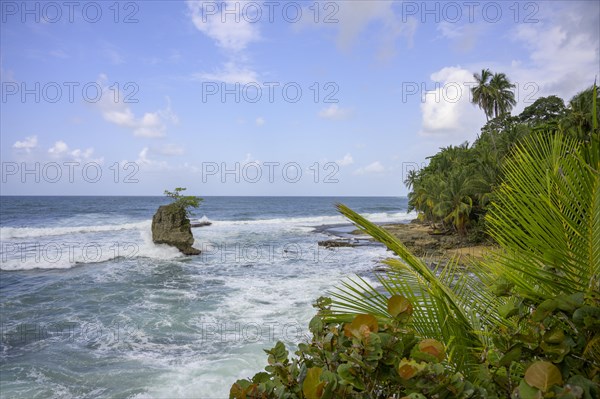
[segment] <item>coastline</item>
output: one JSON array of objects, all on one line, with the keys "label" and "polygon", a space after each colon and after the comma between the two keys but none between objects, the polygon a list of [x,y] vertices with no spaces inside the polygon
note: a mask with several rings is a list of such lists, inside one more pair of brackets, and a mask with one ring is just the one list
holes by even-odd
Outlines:
[{"label": "coastline", "polygon": [[[447,261],[457,256],[460,263],[466,263],[473,260],[480,260],[486,258],[496,247],[488,243],[473,243],[456,235],[431,234],[431,228],[418,222],[413,221],[406,223],[376,223],[389,232],[402,242],[413,254],[423,259],[428,263],[437,263],[437,261]],[[365,236],[362,231],[355,229],[349,234],[359,236]],[[374,240],[366,235],[370,241]]]},{"label": "coastline", "polygon": [[[454,234],[449,235],[435,234],[431,234],[431,228],[418,222],[413,221],[408,223],[382,225],[383,228],[392,234],[397,238],[415,255],[428,260],[435,258],[442,260],[449,260],[458,255],[460,263],[465,263],[471,260],[480,260],[485,258],[495,247],[488,243],[473,243]],[[363,233],[357,230],[358,235]]]},{"label": "coastline", "polygon": [[[424,260],[429,264],[445,263],[458,256],[458,262],[463,265],[475,260],[482,260],[496,247],[488,243],[473,243],[456,235],[431,234],[431,228],[417,221],[413,220],[402,223],[394,222],[381,222],[376,224],[389,232],[402,242],[412,253]],[[378,245],[373,238],[350,224],[338,224],[334,225],[323,225],[315,228],[314,231],[331,235],[332,239],[319,242],[319,245],[329,248],[336,247],[359,247],[373,245]]]}]

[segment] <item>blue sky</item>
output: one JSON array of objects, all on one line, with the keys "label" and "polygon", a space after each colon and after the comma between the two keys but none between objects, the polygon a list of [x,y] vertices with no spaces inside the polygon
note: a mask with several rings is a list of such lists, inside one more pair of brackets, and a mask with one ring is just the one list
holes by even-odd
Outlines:
[{"label": "blue sky", "polygon": [[442,146],[474,140],[485,120],[483,113],[468,102],[473,73],[485,68],[504,73],[517,85],[517,113],[540,96],[556,94],[566,99],[592,84],[599,71],[600,12],[598,2],[550,1],[533,2],[261,1],[194,2],[174,1],[116,2],[22,2],[2,1],[0,78],[2,82],[1,121],[2,195],[161,195],[164,189],[182,185],[195,195],[406,195],[403,172],[422,164]]}]

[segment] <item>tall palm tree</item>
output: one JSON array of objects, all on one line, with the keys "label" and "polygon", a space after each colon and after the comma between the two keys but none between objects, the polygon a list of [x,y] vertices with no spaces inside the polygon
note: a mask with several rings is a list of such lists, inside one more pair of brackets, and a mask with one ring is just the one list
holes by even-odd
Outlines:
[{"label": "tall palm tree", "polygon": [[510,82],[505,73],[493,73],[488,69],[483,69],[480,74],[476,73],[474,75],[477,85],[471,88],[472,98],[472,103],[477,105],[485,112],[487,122],[493,117],[497,117],[503,114],[510,112],[516,103],[514,92],[511,90],[516,86]]},{"label": "tall palm tree", "polygon": [[471,88],[472,98],[472,103],[478,105],[484,112],[486,116],[488,122],[493,113],[493,105],[492,101],[493,97],[492,91],[490,85],[490,81],[493,75],[489,69],[482,69],[481,74],[475,73],[474,77],[477,83],[477,86]]},{"label": "tall palm tree", "polygon": [[491,106],[493,110],[494,118],[510,112],[516,104],[515,96],[512,89],[516,86],[510,82],[510,81],[504,73],[495,73],[492,77],[489,85],[492,93]]},{"label": "tall palm tree", "polygon": [[413,169],[409,170],[405,179],[404,182],[405,185],[409,190],[413,188],[419,177],[419,175],[418,171],[417,171]]}]

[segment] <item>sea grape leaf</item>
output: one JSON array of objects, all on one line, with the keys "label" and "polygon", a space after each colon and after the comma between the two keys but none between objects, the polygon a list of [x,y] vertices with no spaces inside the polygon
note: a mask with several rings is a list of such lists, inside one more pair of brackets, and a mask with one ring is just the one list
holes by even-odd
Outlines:
[{"label": "sea grape leaf", "polygon": [[395,318],[401,315],[405,315],[410,316],[413,311],[412,305],[409,300],[402,296],[398,295],[394,295],[388,299],[387,304],[387,308],[389,313]]},{"label": "sea grape leaf", "polygon": [[530,365],[525,372],[524,379],[527,383],[529,385],[538,389],[543,392],[547,392],[549,388],[555,385],[561,385],[563,381],[560,370],[552,363],[544,361],[537,361]]},{"label": "sea grape leaf", "polygon": [[504,366],[508,367],[513,362],[515,362],[519,360],[521,356],[522,351],[520,346],[516,346],[509,351],[500,359],[499,364],[500,366]]},{"label": "sea grape leaf", "polygon": [[378,332],[378,324],[377,319],[373,316],[369,314],[357,314],[353,320],[352,323],[344,325],[344,333],[346,337],[351,337],[361,338],[366,335],[370,332]]},{"label": "sea grape leaf", "polygon": [[345,363],[338,366],[337,371],[338,375],[345,381],[354,387],[361,391],[365,389],[365,385],[361,380],[356,369],[350,364]]},{"label": "sea grape leaf", "polygon": [[438,341],[434,339],[425,339],[418,343],[418,351],[432,355],[436,360],[440,361],[444,360],[445,356],[445,350],[443,345]]},{"label": "sea grape leaf", "polygon": [[419,363],[412,359],[407,359],[405,358],[400,361],[398,368],[398,373],[401,378],[406,380],[410,379],[422,371],[426,366],[424,363]]},{"label": "sea grape leaf", "polygon": [[318,367],[313,367],[308,369],[307,373],[302,385],[302,391],[306,399],[320,399],[322,396],[325,382],[320,381],[320,377],[322,373],[322,368]]},{"label": "sea grape leaf", "polygon": [[548,299],[543,302],[537,307],[532,316],[532,320],[536,322],[542,322],[545,318],[549,316],[555,311],[558,306],[558,301],[553,298],[552,299]]},{"label": "sea grape leaf", "polygon": [[309,323],[309,330],[314,334],[315,334],[323,330],[323,326],[324,326],[322,319],[318,316],[314,316]]},{"label": "sea grape leaf", "polygon": [[600,308],[591,306],[582,306],[573,313],[573,320],[575,324],[584,326],[587,328],[600,327]]},{"label": "sea grape leaf", "polygon": [[524,379],[522,380],[518,387],[519,397],[522,399],[539,399],[543,398],[543,396],[540,390],[527,384]]},{"label": "sea grape leaf", "polygon": [[584,294],[580,292],[575,294],[560,296],[556,298],[557,302],[557,307],[561,310],[569,313],[573,313],[577,308],[581,307],[584,303]]}]

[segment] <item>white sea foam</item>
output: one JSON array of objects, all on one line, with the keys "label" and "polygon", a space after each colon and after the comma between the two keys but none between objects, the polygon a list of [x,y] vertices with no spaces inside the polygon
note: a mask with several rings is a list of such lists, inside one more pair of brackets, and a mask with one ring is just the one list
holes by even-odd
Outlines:
[{"label": "white sea foam", "polygon": [[[151,220],[138,222],[110,225],[100,225],[65,227],[0,227],[0,237],[4,242],[0,251],[2,258],[0,269],[5,271],[40,269],[67,269],[81,264],[106,262],[117,258],[126,259],[141,257],[164,260],[177,258],[184,256],[175,248],[167,245],[153,244],[151,234]],[[324,225],[349,223],[341,214],[334,216],[319,216],[263,219],[244,221],[212,221],[212,226],[194,231],[197,237],[196,247],[203,250],[201,237],[207,236],[215,239],[236,240],[240,234],[245,235],[252,231],[261,234],[260,238],[265,239],[264,233],[269,232],[278,237],[279,226],[286,231],[310,231],[311,227]],[[96,253],[83,253],[77,248],[69,250],[67,244],[56,241],[57,237],[107,233],[99,240],[95,235],[93,242]],[[381,213],[363,214],[366,218],[374,222],[401,222],[414,219],[414,213]],[[35,245],[50,246],[50,253],[46,248],[42,254],[40,248],[34,249],[31,243],[21,243],[17,240],[29,240],[38,239]],[[117,240],[114,234],[127,234],[126,239]],[[115,248],[116,244],[127,244],[129,248]],[[63,244],[63,252],[57,255],[56,250]],[[204,215],[202,221],[210,221]]]},{"label": "white sea foam", "polygon": [[[150,219],[145,221],[119,224],[78,226],[69,227],[65,226],[55,227],[0,227],[0,239],[4,240],[16,238],[34,238],[75,234],[110,232],[114,232],[128,230],[149,230],[151,223]],[[317,216],[263,219],[240,221],[211,221],[216,225],[222,226],[249,225],[267,225],[284,224],[318,226],[318,225],[348,223],[350,222],[339,214],[334,216]],[[374,222],[400,222],[410,220],[417,216],[413,213],[381,213],[363,214],[364,217]],[[211,222],[205,215],[198,221],[206,221]]]},{"label": "white sea foam", "polygon": [[140,231],[142,242],[139,246],[139,250],[136,256],[158,259],[172,259],[183,256],[178,249],[173,247],[166,244],[155,244],[152,240],[152,234],[149,228]]},{"label": "white sea foam", "polygon": [[[251,225],[255,224],[260,225],[264,224],[268,225],[283,224],[302,225],[317,226],[331,224],[339,224],[350,223],[349,220],[341,215],[335,215],[333,216],[317,216],[301,217],[281,218],[263,219],[240,221],[213,221],[214,225],[224,226],[229,225]],[[366,218],[373,222],[381,223],[382,222],[402,222],[411,220],[416,218],[416,214],[403,212],[395,213],[384,213],[361,214]]]},{"label": "white sea foam", "polygon": [[113,232],[126,230],[145,229],[150,229],[150,221],[141,221],[143,222],[128,223],[112,225],[94,225],[90,226],[56,227],[0,227],[0,239],[4,240],[16,238],[37,238],[49,236],[55,236],[86,233]]},{"label": "white sea foam", "polygon": [[42,269],[67,269],[79,265],[93,263],[100,263],[117,259],[124,260],[141,257],[165,260],[184,256],[176,248],[163,244],[153,244],[149,226],[144,222],[144,228],[139,230],[139,239],[120,242],[113,240],[97,241],[86,243],[76,243],[55,241],[37,242],[32,244],[28,243],[4,243],[0,249],[0,270],[8,271]]}]

